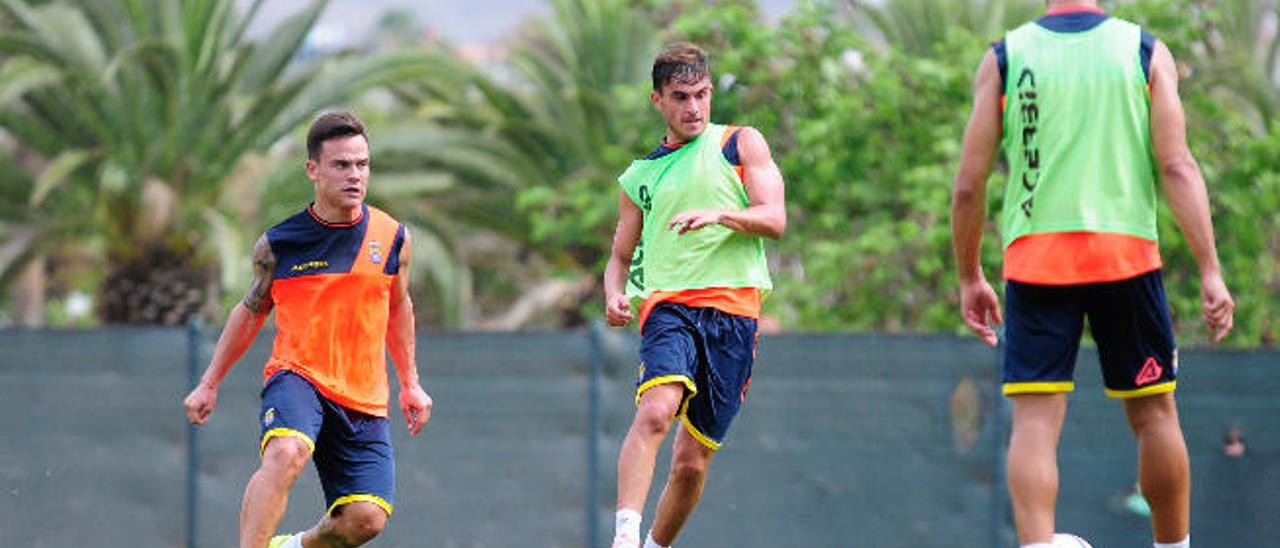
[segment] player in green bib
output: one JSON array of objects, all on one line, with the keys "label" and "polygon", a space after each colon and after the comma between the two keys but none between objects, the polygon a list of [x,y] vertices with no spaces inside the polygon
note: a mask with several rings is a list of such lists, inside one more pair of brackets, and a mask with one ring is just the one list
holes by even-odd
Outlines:
[{"label": "player in green bib", "polygon": [[670,546],[699,501],[709,462],[724,440],[730,424],[745,399],[754,357],[761,303],[771,286],[762,239],[779,239],[786,227],[783,180],[762,135],[756,129],[710,124],[712,86],[706,54],[693,44],[679,43],[669,47],[653,62],[651,102],[667,123],[663,142],[649,156],[635,161],[619,178],[619,219],[604,280],[607,322],[622,327],[638,317],[641,329],[640,364],[636,393],[637,411],[619,454],[615,548],[641,547],[640,523],[651,482],[658,449],[676,418],[682,423],[675,436],[670,471],[652,528],[642,542],[646,548]]},{"label": "player in green bib", "polygon": [[[1231,329],[1234,304],[1220,272],[1204,180],[1186,144],[1182,105],[1177,93],[1177,70],[1169,50],[1135,24],[1107,16],[1093,0],[1049,0],[1047,14],[1012,31],[990,49],[977,72],[974,100],[953,195],[952,220],[963,320],[984,342],[995,347],[999,339],[991,324],[1005,322],[1003,391],[1014,403],[1006,472],[1021,547],[1046,548],[1052,545],[1058,480],[1056,454],[1085,318],[1098,348],[1107,395],[1121,400],[1138,447],[1139,484],[1152,510],[1152,527],[1156,548],[1189,548],[1190,480],[1188,459],[1174,397],[1178,363],[1167,299],[1163,290],[1156,226],[1156,187],[1161,184],[1200,268],[1204,319],[1217,342]],[[1010,174],[1000,221],[1003,236],[1006,303],[1004,315],[978,259],[986,212],[985,181],[1002,140]]]}]

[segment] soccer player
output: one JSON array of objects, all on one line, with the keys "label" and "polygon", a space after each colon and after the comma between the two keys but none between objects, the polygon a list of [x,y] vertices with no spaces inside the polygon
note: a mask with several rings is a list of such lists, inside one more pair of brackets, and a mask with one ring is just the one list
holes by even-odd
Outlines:
[{"label": "soccer player", "polygon": [[[352,547],[366,543],[381,531],[393,509],[394,465],[388,420],[388,386],[385,354],[389,349],[399,380],[399,403],[410,433],[416,436],[429,419],[433,401],[421,387],[415,361],[414,316],[408,288],[411,245],[405,227],[383,212],[364,204],[370,168],[369,143],[362,123],[354,114],[340,112],[321,115],[308,130],[306,172],[316,191],[313,204],[265,232],[253,250],[254,277],[245,298],[233,308],[200,383],[183,401],[189,421],[203,425],[216,406],[218,386],[252,342],[269,313],[275,308],[277,333],[272,354],[265,367],[262,395],[260,466],[246,487],[240,519],[240,548]],[[328,508],[318,524],[306,532],[271,538],[284,513],[290,489],[310,456],[314,459]]]},{"label": "soccer player", "polygon": [[[622,327],[638,316],[642,336],[635,416],[619,456],[615,548],[638,548],[641,516],[650,487],[657,451],[675,418],[683,422],[675,437],[670,470],[645,547],[670,546],[699,501],[709,462],[724,440],[731,422],[745,398],[753,362],[763,293],[771,288],[762,238],[780,239],[786,225],[783,179],[760,132],[752,128],[710,124],[712,85],[706,52],[688,42],[669,46],[653,63],[651,102],[667,123],[665,138],[649,156],[635,161],[620,177],[619,218],[603,282],[608,324]],[[630,307],[632,298],[643,299],[636,312]]]},{"label": "soccer player", "polygon": [[952,224],[964,323],[989,345],[998,344],[994,325],[1002,320],[996,295],[986,280],[978,258],[986,205],[985,184],[1001,137],[1010,172],[1001,218],[1006,294],[1003,392],[1013,400],[1013,424],[1007,463],[1008,482],[1020,541],[1024,547],[1043,547],[1052,541],[1058,480],[1056,453],[1085,317],[1098,346],[1107,395],[1120,399],[1138,446],[1139,484],[1152,509],[1152,528],[1157,547],[1189,547],[1190,480],[1188,459],[1175,404],[1177,357],[1169,309],[1162,284],[1156,225],[1156,188],[1159,181],[1200,268],[1203,317],[1216,343],[1231,330],[1234,304],[1220,272],[1204,180],[1187,146],[1176,66],[1168,48],[1136,25],[1106,15],[1093,0],[1049,0],[1047,14],[1012,31],[986,53],[977,72],[974,99],[953,196]]}]

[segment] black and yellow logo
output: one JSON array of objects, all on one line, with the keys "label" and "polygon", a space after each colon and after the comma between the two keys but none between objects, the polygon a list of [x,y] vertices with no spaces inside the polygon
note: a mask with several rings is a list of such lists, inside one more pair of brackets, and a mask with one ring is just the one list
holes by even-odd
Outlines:
[{"label": "black and yellow logo", "polygon": [[329,265],[328,261],[318,260],[300,263],[295,265],[291,268],[291,272],[298,272],[308,270],[320,269],[327,268]]}]

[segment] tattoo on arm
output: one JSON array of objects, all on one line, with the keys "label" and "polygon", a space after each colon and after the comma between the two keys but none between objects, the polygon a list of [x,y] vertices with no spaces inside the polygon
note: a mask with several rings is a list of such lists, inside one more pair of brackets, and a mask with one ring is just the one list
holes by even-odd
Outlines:
[{"label": "tattoo on arm", "polygon": [[254,274],[249,288],[242,302],[247,309],[257,315],[264,315],[270,312],[274,306],[271,294],[276,259],[270,248],[270,244],[265,234],[255,243],[252,257]]}]

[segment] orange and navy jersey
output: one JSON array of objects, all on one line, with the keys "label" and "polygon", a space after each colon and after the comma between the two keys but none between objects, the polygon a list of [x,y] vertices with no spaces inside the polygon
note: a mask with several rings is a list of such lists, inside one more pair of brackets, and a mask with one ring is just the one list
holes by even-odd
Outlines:
[{"label": "orange and navy jersey", "polygon": [[309,380],[324,396],[342,406],[374,416],[387,416],[388,394],[385,347],[390,298],[406,231],[401,224],[380,210],[364,205],[359,220],[345,224],[331,224],[317,217],[310,207],[268,230],[266,235],[276,260],[271,294],[275,304],[277,333],[271,357],[265,367],[264,380],[283,370],[289,370]]},{"label": "orange and navy jersey", "polygon": [[[664,302],[678,303],[691,307],[708,307],[717,309],[728,314],[759,319],[763,297],[760,288],[750,287],[729,288],[725,287],[713,287],[673,291],[655,291],[642,303],[638,315],[640,328],[643,328],[646,319],[655,306]],[[745,183],[745,176],[738,149],[738,138],[741,128],[731,125],[726,128],[721,145],[722,155],[737,174],[741,182]],[[676,150],[685,145],[669,146],[663,142],[644,159],[649,160],[659,158]]]},{"label": "orange and navy jersey", "polygon": [[[1051,232],[1025,235],[1012,242],[1005,250],[1004,278],[1012,281],[1043,285],[1073,285],[1110,282],[1128,279],[1159,269],[1162,265],[1157,242],[1126,234],[1099,232]],[[1077,33],[1089,31],[1104,22],[1110,16],[1098,7],[1079,7],[1050,10],[1035,23],[1056,33]],[[1137,44],[1142,69],[1149,82],[1151,61],[1156,41],[1155,37],[1144,29]],[[992,44],[1001,80],[1001,89],[1005,89],[1008,65],[1005,43],[1001,40]],[[1005,98],[1002,93],[1001,106],[1005,107]]]}]

